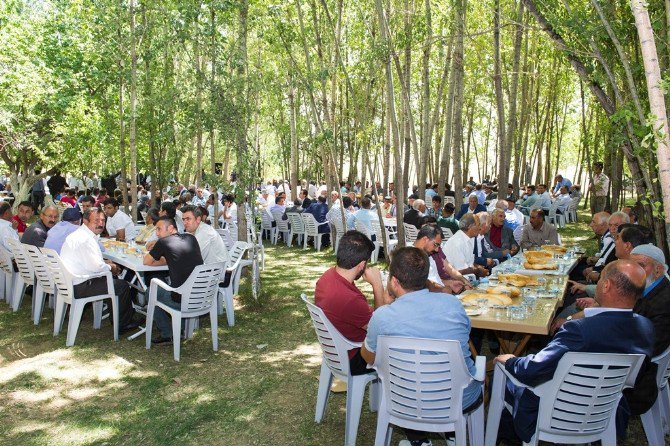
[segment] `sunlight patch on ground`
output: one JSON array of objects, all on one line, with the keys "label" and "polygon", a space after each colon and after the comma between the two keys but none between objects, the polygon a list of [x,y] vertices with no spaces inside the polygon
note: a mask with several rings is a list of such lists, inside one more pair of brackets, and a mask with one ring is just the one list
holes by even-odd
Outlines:
[{"label": "sunlight patch on ground", "polygon": [[307,365],[313,365],[317,366],[321,364],[322,351],[321,350],[318,343],[311,343],[309,344],[302,344],[291,350],[285,350],[277,352],[271,352],[261,356],[262,361],[270,363],[286,362],[300,359],[299,360]]},{"label": "sunlight patch on ground", "polygon": [[98,442],[110,438],[117,433],[114,429],[107,427],[100,427],[100,426],[88,429],[73,426],[61,425],[60,429],[56,429],[58,441],[50,444],[56,445],[73,446],[90,444],[94,442]]}]

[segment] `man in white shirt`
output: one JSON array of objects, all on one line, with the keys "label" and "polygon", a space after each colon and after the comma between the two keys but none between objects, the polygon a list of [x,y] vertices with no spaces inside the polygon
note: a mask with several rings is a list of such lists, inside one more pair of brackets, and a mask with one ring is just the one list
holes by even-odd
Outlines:
[{"label": "man in white shirt", "polygon": [[444,250],[448,262],[462,274],[474,274],[479,277],[488,275],[488,270],[480,265],[475,265],[475,260],[474,249],[475,237],[480,233],[479,218],[475,215],[471,213],[466,213],[459,221],[459,226],[461,230],[452,236],[446,243]]},{"label": "man in white shirt", "polygon": [[547,190],[547,184],[538,184],[537,189],[538,198],[534,205],[541,208],[546,209],[550,208],[551,204],[551,198],[549,193]]},{"label": "man in white shirt", "polygon": [[192,204],[198,206],[205,206],[209,193],[205,194],[202,188],[196,188],[196,193],[194,197],[192,197]]},{"label": "man in white shirt", "polygon": [[559,190],[560,192],[556,199],[555,203],[557,204],[557,211],[562,214],[564,214],[571,203],[572,199],[569,194],[567,186],[561,186]]},{"label": "man in white shirt", "polygon": [[107,232],[110,237],[115,237],[117,241],[126,241],[126,236],[130,236],[134,230],[134,225],[130,217],[119,209],[119,202],[113,198],[108,198],[103,203],[104,212],[107,217],[107,221],[106,226]]},{"label": "man in white shirt", "polygon": [[[110,270],[115,275],[121,272],[119,266],[110,261],[104,261],[98,240],[105,227],[105,215],[98,208],[92,208],[83,213],[83,224],[66,238],[61,249],[61,259],[68,270],[73,276],[73,290],[75,298],[83,298],[107,293],[107,279],[99,276]],[[119,334],[138,327],[139,323],[133,322],[134,311],[132,306],[130,286],[127,282],[120,279],[113,279],[114,293],[119,297]]]},{"label": "man in white shirt", "polygon": [[11,251],[7,243],[7,239],[11,238],[19,241],[19,237],[15,227],[17,224],[13,219],[11,204],[4,201],[0,203],[0,243],[5,250],[9,252]]},{"label": "man in white shirt", "polygon": [[516,207],[516,197],[513,195],[509,195],[506,200],[507,204],[507,208],[505,211],[505,225],[514,231],[516,228],[524,225],[524,216]]},{"label": "man in white shirt", "polygon": [[433,224],[425,224],[419,231],[413,246],[421,250],[428,256],[429,262],[429,271],[427,287],[434,292],[444,292],[450,294],[456,294],[461,292],[465,288],[470,288],[469,282],[448,264],[443,263],[444,270],[451,278],[443,280],[438,269],[439,268],[435,259],[435,254],[439,252],[442,239],[442,233],[441,229]]},{"label": "man in white shirt", "polygon": [[201,209],[196,206],[185,206],[182,210],[182,218],[184,225],[185,232],[189,233],[195,236],[198,242],[203,260],[205,264],[220,262],[227,262],[229,259],[228,252],[221,237],[214,228],[202,221],[203,214]]},{"label": "man in white shirt", "polygon": [[234,200],[234,196],[231,194],[224,196],[224,212],[223,216],[225,221],[228,223],[237,223],[237,216],[238,208]]}]

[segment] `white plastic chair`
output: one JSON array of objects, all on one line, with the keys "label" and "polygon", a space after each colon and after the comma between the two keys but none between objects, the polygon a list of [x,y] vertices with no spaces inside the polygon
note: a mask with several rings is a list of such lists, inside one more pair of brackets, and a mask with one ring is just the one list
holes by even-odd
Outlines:
[{"label": "white plastic chair", "polygon": [[305,231],[304,242],[303,249],[307,249],[307,242],[309,237],[314,237],[314,244],[317,251],[320,251],[323,233],[319,233],[318,228],[323,225],[328,225],[327,221],[320,223],[318,223],[313,215],[309,213],[302,213],[301,217],[304,223]]},{"label": "white plastic chair", "polygon": [[403,222],[403,224],[405,235],[405,240],[406,246],[410,246],[413,245],[418,235],[418,229],[414,225],[406,223]]},{"label": "white plastic chair", "polygon": [[455,204],[455,197],[449,196],[445,196],[443,200],[443,202],[446,206],[447,203]]},{"label": "white plastic chair", "polygon": [[35,276],[32,264],[29,259],[23,244],[17,240],[9,238],[6,241],[10,248],[18,269],[18,274],[15,275],[11,303],[12,309],[14,312],[18,311],[23,299],[25,293],[28,286],[32,286],[34,284]]},{"label": "white plastic chair", "polygon": [[297,241],[298,246],[303,243],[303,239],[305,236],[305,231],[304,224],[301,218],[299,213],[287,213],[290,225],[290,230],[288,244],[289,248],[292,244],[293,238],[294,235],[298,236]]},{"label": "white plastic chair", "polygon": [[[329,221],[335,231],[334,232],[334,243],[333,241],[334,254],[337,255],[337,251],[339,246],[339,243],[343,235],[347,232],[346,221],[343,221],[340,208],[336,208],[336,214]],[[333,231],[331,231],[331,237],[333,237]]]},{"label": "white plastic chair", "polygon": [[288,239],[290,234],[289,219],[283,220],[283,214],[280,212],[274,211],[276,212],[272,212],[273,217],[276,223],[276,230],[274,233],[273,241],[273,245],[277,244],[279,233],[281,233],[284,240],[287,246],[289,246]]},{"label": "white plastic chair", "polygon": [[74,345],[75,340],[85,305],[89,303],[93,303],[94,323],[94,330],[101,327],[103,299],[111,299],[114,340],[118,342],[118,296],[115,295],[111,271],[95,276],[78,276],[79,279],[89,279],[97,277],[104,277],[107,282],[107,293],[84,298],[74,298],[72,275],[62,262],[58,254],[53,250],[45,248],[40,248],[56,287],[56,297],[54,323],[54,337],[59,334],[63,324],[67,305],[70,305],[70,310],[66,342],[67,347]]},{"label": "white plastic chair", "polygon": [[225,268],[225,274],[230,273],[230,280],[226,287],[223,286],[223,275],[218,290],[218,314],[222,315],[225,307],[228,326],[234,326],[235,322],[234,313],[234,295],[238,293],[239,289],[239,284],[242,268],[251,264],[251,261],[243,258],[245,253],[251,246],[243,242],[237,242],[230,254],[230,263]]},{"label": "white plastic chair", "polygon": [[13,267],[13,263],[11,253],[4,249],[4,247],[0,247],[0,283],[2,287],[2,297],[11,307],[13,291],[13,285],[15,281],[15,276],[16,274]]},{"label": "white plastic chair", "polygon": [[376,237],[376,233],[375,236],[376,240],[372,241],[372,236],[374,233],[362,222],[356,219],[355,224],[356,230],[362,233],[369,239],[373,242],[374,246],[374,250],[371,254],[371,263],[377,263],[382,244],[381,243],[381,238]]},{"label": "white plastic chair", "polygon": [[261,220],[261,227],[262,233],[268,233],[267,239],[271,241],[275,239],[275,235],[277,231],[277,227],[272,225],[274,219],[269,213],[269,212],[265,210],[260,210]]},{"label": "white plastic chair", "polygon": [[448,240],[449,238],[453,236],[451,229],[443,227],[441,227],[442,236],[442,240],[443,242]]},{"label": "white plastic chair", "polygon": [[[209,264],[197,266],[186,281],[178,288],[174,288],[157,278],[152,279],[149,291],[149,298],[146,323],[146,348],[150,350],[154,315],[156,306],[169,313],[172,320],[173,344],[173,352],[175,361],[180,361],[180,343],[181,323],[182,319],[195,318],[208,313],[210,318],[213,347],[214,352],[218,350],[218,321],[216,301],[217,291],[219,282],[223,276],[224,264],[218,262]],[[157,293],[158,287],[181,295],[181,304],[180,309],[173,308],[157,300]]]},{"label": "white plastic chair", "polygon": [[484,406],[483,402],[467,414],[463,414],[463,390],[475,381],[479,382],[483,395],[486,364],[486,358],[480,355],[476,359],[476,376],[471,376],[467,368],[460,343],[454,340],[442,340],[384,336],[379,336],[374,367],[377,371],[382,385],[381,402],[377,425],[375,446],[389,446],[392,435],[392,425],[426,432],[455,432],[455,441],[458,446],[466,446],[466,428],[472,446],[482,446],[484,442]]},{"label": "white plastic chair", "polygon": [[302,293],[301,298],[305,303],[310,314],[322,352],[322,360],[316,406],[315,422],[320,423],[325,413],[332,383],[333,376],[347,383],[347,390],[345,424],[345,446],[355,446],[357,433],[364,395],[367,384],[372,382],[369,401],[371,411],[376,411],[379,406],[379,394],[377,373],[373,372],[363,375],[351,376],[350,369],[348,350],[362,346],[361,344],[352,342],[347,339],[334,328],[321,309],[309,301],[306,295]]},{"label": "white plastic chair", "polygon": [[653,358],[653,362],[657,364],[658,368],[656,376],[656,383],[658,387],[658,395],[654,404],[649,410],[641,415],[641,420],[649,446],[663,446],[665,442],[664,436],[663,417],[667,422],[670,415],[670,407],[668,398],[668,380],[670,376],[670,347],[661,354]]},{"label": "white plastic chair", "polygon": [[222,239],[226,248],[230,250],[234,244],[235,242],[232,237],[231,232],[229,228],[218,228],[216,230],[219,235]]},{"label": "white plastic chair", "polygon": [[613,354],[568,352],[560,360],[552,380],[546,382],[534,388],[521,383],[508,373],[502,364],[496,364],[486,428],[486,446],[495,446],[501,414],[504,407],[511,409],[504,400],[507,379],[516,385],[527,388],[540,398],[536,430],[528,445],[537,445],[539,440],[562,444],[586,443],[602,440],[603,445],[616,445],[615,414],[624,388],[632,387],[644,359],[644,355],[634,354]]},{"label": "white plastic chair", "polygon": [[49,296],[50,307],[53,308],[55,299],[55,284],[40,248],[32,245],[24,245],[28,255],[29,259],[32,264],[35,277],[35,288],[33,294],[33,319],[34,325],[38,325],[41,317],[46,296]]},{"label": "white plastic chair", "polygon": [[566,211],[567,221],[577,222],[578,221],[577,212],[578,206],[581,200],[581,198],[573,198],[572,197],[571,202]]},{"label": "white plastic chair", "polygon": [[558,203],[554,202],[549,209],[549,211],[545,217],[545,222],[549,223],[554,224],[559,228],[566,226],[565,220],[565,216],[557,212],[558,210]]},{"label": "white plastic chair", "polygon": [[384,240],[384,236],[386,237],[385,242],[385,256],[387,260],[390,258],[390,253],[397,247],[398,241],[397,239],[392,239],[391,236],[392,234],[388,227],[387,227],[384,235],[381,225],[378,220],[371,220],[372,229],[376,235],[377,240]]}]

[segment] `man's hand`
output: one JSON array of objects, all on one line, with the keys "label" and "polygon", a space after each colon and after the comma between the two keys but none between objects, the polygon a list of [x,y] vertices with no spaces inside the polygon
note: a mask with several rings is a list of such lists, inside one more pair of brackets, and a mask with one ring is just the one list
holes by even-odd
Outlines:
[{"label": "man's hand", "polygon": [[504,365],[508,360],[515,357],[515,355],[511,354],[502,354],[504,355],[499,355],[495,358],[495,362],[496,362],[500,363]]},{"label": "man's hand", "polygon": [[156,243],[156,240],[154,240],[146,242],[146,247],[147,251],[149,251],[153,248]]},{"label": "man's hand", "polygon": [[445,288],[449,290],[454,294],[458,294],[462,292],[464,290],[465,286],[461,281],[455,280],[445,280],[444,283],[445,284]]},{"label": "man's hand", "polygon": [[117,264],[110,261],[106,261],[107,264],[110,265],[111,271],[113,275],[118,276],[121,272],[122,269]]},{"label": "man's hand", "polygon": [[18,221],[14,219],[12,219],[11,222],[12,228],[15,230],[17,230],[18,226]]},{"label": "man's hand", "polygon": [[493,259],[491,258],[487,258],[486,262],[488,267],[492,267],[495,266],[495,263]]},{"label": "man's hand", "polygon": [[567,323],[567,319],[563,318],[556,318],[552,324],[550,330],[550,334],[553,335],[561,328],[563,324]]},{"label": "man's hand", "polygon": [[584,292],[585,290],[586,285],[578,283],[578,282],[570,280],[568,280],[568,284],[571,286],[570,291],[573,294],[577,292]]},{"label": "man's hand", "polygon": [[383,286],[381,278],[381,274],[379,269],[375,267],[367,267],[364,272],[362,277],[364,281],[365,281],[374,287],[376,285]]},{"label": "man's hand", "polygon": [[594,283],[598,282],[600,275],[600,273],[598,272],[593,271],[587,275],[586,278],[588,280]]},{"label": "man's hand", "polygon": [[593,270],[593,268],[592,267],[588,267],[583,270],[583,276],[586,278]]},{"label": "man's hand", "polygon": [[588,257],[586,260],[587,265],[591,265],[589,266],[595,265],[596,261],[597,263],[598,258],[594,256],[590,256],[592,257]]},{"label": "man's hand", "polygon": [[583,298],[576,299],[576,306],[582,309],[592,307],[596,305],[595,299],[587,297]]}]

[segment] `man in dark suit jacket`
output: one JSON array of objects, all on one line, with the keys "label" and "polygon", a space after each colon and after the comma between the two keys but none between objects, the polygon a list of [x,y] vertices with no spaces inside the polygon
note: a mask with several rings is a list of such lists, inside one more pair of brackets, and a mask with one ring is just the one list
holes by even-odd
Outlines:
[{"label": "man in dark suit jacket", "polygon": [[[522,383],[532,386],[536,386],[551,379],[562,356],[568,352],[645,354],[645,363],[638,375],[638,382],[650,369],[649,362],[653,352],[654,329],[651,320],[632,312],[633,306],[644,290],[645,272],[639,265],[629,260],[619,260],[609,264],[602,272],[596,293],[596,301],[601,308],[588,309],[585,318],[567,322],[557,333],[550,343],[537,354],[519,358],[509,354],[497,356],[496,361],[504,364],[506,370]],[[516,434],[524,441],[528,442],[535,432],[539,403],[539,398],[529,390],[508,383],[506,399],[513,407],[513,424]]]},{"label": "man in dark suit jacket", "polygon": [[468,198],[468,203],[464,203],[461,207],[459,212],[456,216],[456,220],[460,220],[464,214],[471,213],[476,214],[480,212],[486,212],[486,207],[478,203],[478,199],[476,195],[470,195]]},{"label": "man in dark suit jacket", "polygon": [[[316,203],[312,203],[308,208],[304,210],[305,213],[309,213],[313,215],[318,223],[322,223],[326,221],[326,216],[329,210],[326,201],[327,200],[325,196],[319,196]],[[318,226],[318,233],[330,233],[329,225],[325,224]]]},{"label": "man in dark suit jacket", "polygon": [[426,206],[424,200],[419,199],[415,199],[411,208],[404,213],[403,222],[409,224],[414,225],[417,229],[421,228],[423,217],[426,210]]}]

